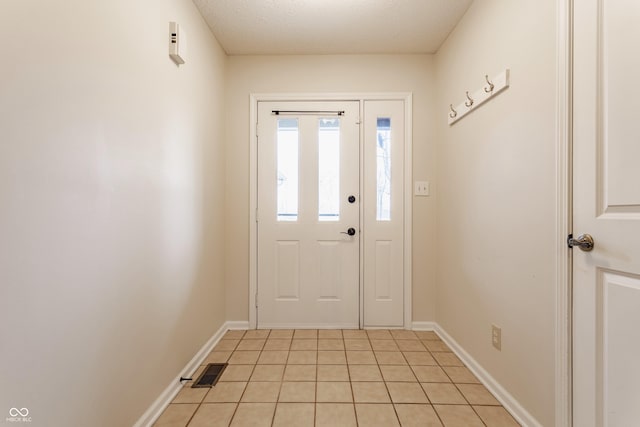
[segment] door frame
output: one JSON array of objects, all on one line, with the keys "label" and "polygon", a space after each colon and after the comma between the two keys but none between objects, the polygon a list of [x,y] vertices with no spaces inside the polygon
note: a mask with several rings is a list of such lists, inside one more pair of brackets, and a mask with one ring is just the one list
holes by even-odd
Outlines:
[{"label": "door frame", "polygon": [[573,426],[573,399],[572,390],[573,374],[572,353],[573,347],[572,332],[573,302],[572,254],[566,243],[566,237],[572,232],[573,222],[572,194],[573,190],[572,176],[573,152],[573,0],[559,0],[557,4],[556,17],[556,52],[557,56],[556,75],[556,221],[556,269],[555,372],[555,426]]},{"label": "door frame", "polygon": [[[257,210],[258,206],[257,173],[257,157],[258,143],[257,126],[258,102],[315,101],[354,101],[359,102],[360,114],[359,139],[360,149],[360,164],[363,165],[363,157],[364,135],[362,122],[364,102],[371,100],[404,100],[404,111],[405,119],[403,196],[404,202],[404,258],[403,262],[404,322],[404,330],[412,328],[412,213],[413,190],[412,159],[412,92],[385,92],[383,93],[250,93],[250,150],[250,164],[249,183],[250,187],[249,248],[249,328],[255,329],[257,325],[257,287],[258,283],[257,264],[258,249],[257,240]],[[363,250],[360,254],[359,313],[359,322],[361,328],[364,324],[363,275]],[[360,167],[360,194],[363,195],[363,168]],[[363,214],[363,204],[360,203],[360,218]]]}]

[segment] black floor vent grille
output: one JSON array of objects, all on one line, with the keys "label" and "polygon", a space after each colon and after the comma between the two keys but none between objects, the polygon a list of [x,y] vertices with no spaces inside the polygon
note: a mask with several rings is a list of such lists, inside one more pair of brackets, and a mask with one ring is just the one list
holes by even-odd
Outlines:
[{"label": "black floor vent grille", "polygon": [[198,379],[193,383],[192,388],[210,388],[216,385],[217,382],[227,365],[227,363],[213,363],[208,365]]}]

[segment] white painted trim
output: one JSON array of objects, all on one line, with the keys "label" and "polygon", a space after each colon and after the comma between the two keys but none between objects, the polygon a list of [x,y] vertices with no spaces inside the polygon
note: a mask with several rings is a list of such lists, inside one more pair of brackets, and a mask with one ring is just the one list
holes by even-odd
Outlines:
[{"label": "white painted trim", "polygon": [[[363,100],[359,100],[359,156],[359,195],[365,195],[365,181],[364,176],[365,172],[364,168],[365,160],[365,155],[364,151],[365,143],[364,126],[365,104]],[[363,329],[365,324],[364,317],[364,283],[365,271],[364,267],[365,263],[365,252],[363,249],[364,241],[362,232],[358,233],[359,241],[359,308],[359,324]],[[359,226],[361,231],[365,215],[365,203],[359,203]]]},{"label": "white painted trim", "polygon": [[365,93],[357,92],[355,93],[253,93],[249,95],[252,100],[264,102],[293,101],[353,101],[376,100],[404,100],[411,97],[411,92],[397,92]]},{"label": "white painted trim", "polygon": [[250,329],[248,321],[228,321],[225,323],[227,330],[246,330]]},{"label": "white painted trim", "polygon": [[[412,276],[411,272],[412,264],[412,202],[413,198],[412,149],[413,144],[412,123],[412,92],[391,92],[387,93],[276,93],[250,94],[250,149],[250,206],[249,276],[249,328],[257,328],[257,312],[255,303],[257,292],[257,218],[256,214],[257,204],[257,103],[261,101],[357,101],[361,102],[372,100],[403,100],[405,107],[405,185],[404,192],[405,208],[404,241],[404,326],[406,330],[411,327],[412,311]],[[361,299],[360,310],[360,321],[362,326],[363,312],[364,308]],[[362,127],[360,133],[362,139]]]},{"label": "white painted trim", "polygon": [[256,305],[257,295],[257,199],[258,195],[257,190],[257,103],[259,99],[258,95],[250,94],[250,120],[249,124],[250,130],[250,144],[249,148],[250,156],[250,177],[249,181],[250,189],[250,220],[249,229],[250,233],[249,246],[249,327],[254,330],[257,326],[257,307]]},{"label": "white painted trim", "polygon": [[225,322],[213,335],[187,364],[174,378],[164,390],[138,420],[133,427],[151,427],[157,420],[179,392],[184,385],[180,382],[180,377],[191,377],[195,372],[222,337],[227,330],[232,329],[247,329],[245,328],[240,328],[241,324],[246,326],[248,322]]},{"label": "white painted trim", "polygon": [[572,97],[573,53],[572,49],[573,39],[573,0],[560,0],[557,4],[557,48],[556,125],[557,137],[556,178],[556,234],[557,238],[556,255],[556,295],[555,346],[555,426],[569,426],[573,425],[572,412],[572,266],[571,254],[565,242],[565,237],[572,231],[572,122]]},{"label": "white painted trim", "polygon": [[415,331],[435,331],[437,326],[437,322],[427,321],[418,321],[412,323],[412,327],[411,329]]},{"label": "white painted trim", "polygon": [[408,329],[403,326],[363,326],[362,330],[403,330]]},{"label": "white painted trim", "polygon": [[404,169],[405,177],[404,200],[404,272],[404,328],[409,330],[412,326],[412,223],[413,189],[413,169],[412,171],[413,158],[412,153],[413,141],[412,109],[413,105],[412,93],[408,93],[404,102],[405,112],[405,150]]},{"label": "white painted trim", "polygon": [[331,329],[359,329],[359,325],[349,324],[288,324],[268,323],[266,324],[262,324],[260,328],[269,329]]},{"label": "white painted trim", "polygon": [[[468,368],[480,381],[496,398],[513,417],[524,427],[542,427],[542,425],[494,378],[468,353],[449,335],[436,323],[434,323],[434,330],[441,338],[446,343]],[[431,322],[415,322],[418,323],[433,323]]]}]

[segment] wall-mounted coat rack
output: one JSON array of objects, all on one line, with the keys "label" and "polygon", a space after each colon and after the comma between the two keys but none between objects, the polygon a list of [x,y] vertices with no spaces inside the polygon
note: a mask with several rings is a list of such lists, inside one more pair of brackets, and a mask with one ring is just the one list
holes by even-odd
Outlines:
[{"label": "wall-mounted coat rack", "polygon": [[455,107],[451,104],[449,105],[448,120],[450,126],[472,111],[495,96],[500,92],[509,87],[509,69],[507,69],[490,79],[487,74],[485,77],[486,82],[484,86],[471,94],[467,90],[466,95],[466,99]]}]

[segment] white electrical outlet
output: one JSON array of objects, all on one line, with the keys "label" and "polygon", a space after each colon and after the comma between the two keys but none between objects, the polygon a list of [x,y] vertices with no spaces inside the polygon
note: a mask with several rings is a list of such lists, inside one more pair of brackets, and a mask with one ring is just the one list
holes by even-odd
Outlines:
[{"label": "white electrical outlet", "polygon": [[416,181],[414,185],[415,185],[414,190],[414,195],[417,196],[429,196],[430,192],[430,185],[428,181]]},{"label": "white electrical outlet", "polygon": [[495,325],[492,325],[492,344],[497,350],[501,351],[501,328]]}]

